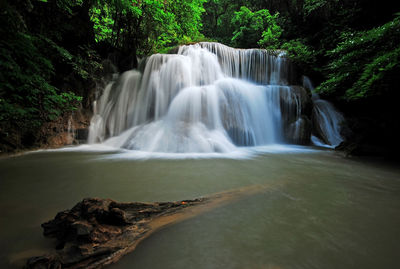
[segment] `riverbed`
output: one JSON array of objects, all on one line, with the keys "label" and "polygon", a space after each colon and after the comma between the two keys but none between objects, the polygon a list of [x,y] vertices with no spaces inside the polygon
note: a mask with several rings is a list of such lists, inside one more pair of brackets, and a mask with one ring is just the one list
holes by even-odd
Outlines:
[{"label": "riverbed", "polygon": [[256,269],[301,268],[399,268],[400,232],[400,171],[398,167],[360,160],[346,159],[331,151],[308,149],[291,152],[267,152],[239,158],[213,158],[167,158],[133,158],[125,156],[119,152],[45,151],[30,153],[0,160],[0,268],[21,268],[26,258],[44,253],[54,246],[54,242],[43,237],[40,224],[54,217],[58,211],[70,208],[86,197],[110,198],[119,201],[171,201],[203,197],[216,193],[253,185],[272,186],[254,194],[232,202],[195,217],[167,227],[155,233],[139,245],[136,251],[126,256],[116,264],[109,267],[114,269],[137,268],[252,268]]}]

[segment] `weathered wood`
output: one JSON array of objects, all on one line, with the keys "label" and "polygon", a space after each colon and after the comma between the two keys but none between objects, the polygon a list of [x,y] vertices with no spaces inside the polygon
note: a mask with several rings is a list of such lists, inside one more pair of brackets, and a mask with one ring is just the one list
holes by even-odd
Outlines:
[{"label": "weathered wood", "polygon": [[58,213],[54,219],[48,222],[42,224],[44,231],[44,236],[57,239],[57,251],[40,257],[35,257],[28,260],[26,267],[31,269],[48,268],[60,269],[65,268],[101,268],[106,265],[117,261],[120,257],[133,250],[136,246],[154,227],[148,224],[166,216],[170,216],[185,208],[205,202],[206,198],[175,202],[153,203],[121,203],[108,199],[88,198],[77,204],[70,210],[66,210]]},{"label": "weathered wood", "polygon": [[130,203],[120,203],[110,199],[88,198],[80,202],[71,209],[58,213],[54,219],[42,225],[45,237],[56,238],[57,242],[56,250],[43,256],[30,258],[27,262],[25,269],[78,269],[82,268],[97,269],[116,262],[123,256],[133,251],[140,242],[154,232],[167,225],[193,217],[217,207],[222,206],[244,197],[265,191],[278,184],[268,185],[253,185],[219,193],[203,198],[173,202],[140,203],[136,202]]}]

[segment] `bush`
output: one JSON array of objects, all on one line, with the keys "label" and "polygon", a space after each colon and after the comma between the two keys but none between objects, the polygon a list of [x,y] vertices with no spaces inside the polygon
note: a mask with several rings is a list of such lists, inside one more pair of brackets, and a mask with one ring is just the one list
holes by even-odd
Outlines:
[{"label": "bush", "polygon": [[366,31],[362,31],[350,33],[344,33],[342,36],[342,42],[333,50],[328,52],[328,56],[332,59],[327,68],[327,80],[320,85],[317,90],[328,95],[337,95],[347,100],[352,100],[386,94],[393,89],[393,85],[398,85],[399,81],[400,63],[400,18],[395,18],[394,20],[379,27]]},{"label": "bush", "polygon": [[284,43],[281,47],[282,49],[287,51],[288,57],[296,64],[307,74],[312,72],[310,68],[315,68],[316,62],[316,53],[312,47],[305,45],[305,41],[301,39],[295,39]]},{"label": "bush", "polygon": [[259,46],[263,48],[276,48],[279,43],[279,38],[282,32],[280,27],[277,23],[278,12],[272,16],[267,9],[263,9],[253,12],[243,5],[237,13],[236,11],[231,23],[234,25],[234,29],[232,40],[234,46],[237,47],[250,48]]},{"label": "bush", "polygon": [[45,37],[32,33],[28,30],[20,12],[13,6],[9,5],[5,5],[5,9],[0,18],[1,27],[0,32],[1,37],[0,44],[0,140],[1,144],[10,139],[10,136],[18,136],[23,137],[25,133],[36,133],[44,122],[54,120],[65,112],[76,109],[81,99],[80,97],[71,92],[63,92],[54,85],[53,80],[55,76],[55,69],[51,58],[57,58],[69,62],[73,62],[73,56],[67,51]]}]

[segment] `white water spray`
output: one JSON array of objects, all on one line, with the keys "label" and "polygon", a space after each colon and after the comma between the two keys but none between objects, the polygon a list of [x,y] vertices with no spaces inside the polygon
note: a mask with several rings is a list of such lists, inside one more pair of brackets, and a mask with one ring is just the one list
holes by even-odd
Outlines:
[{"label": "white water spray", "polygon": [[[110,147],[149,152],[174,153],[199,153],[234,152],[241,146],[257,146],[284,143],[284,129],[285,119],[282,115],[282,104],[289,105],[291,111],[298,111],[299,103],[288,85],[291,80],[291,67],[282,52],[272,54],[264,50],[238,50],[216,43],[204,43],[179,47],[178,54],[156,54],[149,57],[146,61],[143,73],[136,70],[126,72],[106,87],[95,105],[95,112],[91,122],[89,133],[89,143],[101,143]],[[294,115],[296,120],[299,115]]]},{"label": "white water spray", "polygon": [[[314,130],[318,133],[318,137],[316,136],[312,136],[312,141],[315,145],[335,148],[344,140],[340,133],[341,131],[341,127],[344,122],[344,118],[342,114],[338,111],[335,108],[332,104],[325,100],[321,99],[317,93],[313,92],[312,97],[313,103],[314,104],[313,111]],[[304,87],[308,88],[312,91],[315,90],[309,78],[304,76],[303,79],[303,83]]]}]

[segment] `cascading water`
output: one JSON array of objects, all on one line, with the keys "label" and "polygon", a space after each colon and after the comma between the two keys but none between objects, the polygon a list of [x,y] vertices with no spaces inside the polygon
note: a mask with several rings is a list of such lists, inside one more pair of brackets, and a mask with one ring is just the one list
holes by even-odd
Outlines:
[{"label": "cascading water", "polygon": [[300,119],[301,105],[293,88],[288,85],[292,82],[291,66],[281,51],[273,55],[265,50],[252,49],[246,50],[235,49],[216,43],[201,42],[197,44],[180,47],[177,54],[156,54],[149,57],[144,64],[143,72],[136,70],[126,72],[106,87],[96,105],[89,132],[89,143],[100,143],[117,148],[150,152],[177,153],[196,153],[233,152],[240,146],[255,146],[277,144],[288,141],[285,126]]},{"label": "cascading water", "polygon": [[[324,100],[320,99],[317,94],[313,94],[313,100],[314,106],[313,117],[317,123],[315,127],[318,128],[318,131],[323,142],[333,148],[339,145],[343,140],[343,138],[340,133],[341,129],[341,125],[344,121],[344,116],[336,110],[332,104]],[[321,141],[316,137],[312,137],[313,144],[320,145]]]},{"label": "cascading water", "polygon": [[326,100],[320,99],[319,95],[314,92],[314,88],[309,78],[307,77],[303,77],[303,83],[304,87],[310,89],[313,93],[312,92],[313,110],[312,114],[314,125],[314,131],[318,136],[313,135],[311,139],[314,144],[320,146],[331,147],[333,148],[339,145],[343,140],[343,138],[340,133],[341,131],[341,126],[344,122],[344,118],[342,114],[336,110],[334,106]]}]

